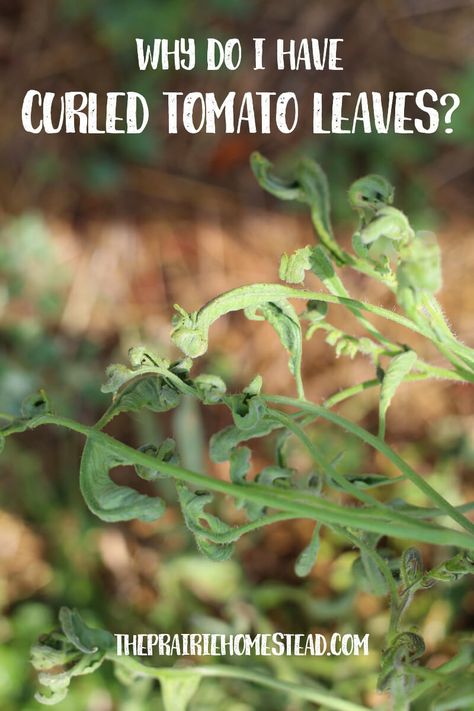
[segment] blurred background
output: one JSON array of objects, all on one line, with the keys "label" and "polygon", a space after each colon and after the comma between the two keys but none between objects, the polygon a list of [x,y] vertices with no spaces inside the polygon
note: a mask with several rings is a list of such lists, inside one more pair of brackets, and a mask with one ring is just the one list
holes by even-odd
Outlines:
[{"label": "blurred background", "polygon": [[[93,424],[109,401],[99,390],[107,363],[125,361],[127,348],[140,342],[170,356],[169,323],[175,301],[191,311],[220,292],[245,283],[277,279],[280,255],[313,241],[307,215],[262,193],[253,179],[247,159],[256,148],[285,169],[302,154],[318,159],[329,176],[335,222],[341,241],[349,239],[354,223],[346,202],[347,187],[364,172],[381,172],[397,186],[397,202],[416,226],[436,230],[443,250],[444,285],[440,300],[461,339],[473,344],[474,236],[473,211],[474,106],[473,5],[467,0],[310,1],[193,0],[81,0],[0,0],[0,84],[0,411],[16,413],[24,396],[44,386],[58,412]],[[299,580],[292,571],[295,559],[308,540],[312,528],[304,522],[275,526],[240,541],[234,560],[215,565],[198,556],[169,495],[168,513],[155,524],[102,524],[86,510],[77,486],[82,441],[64,432],[41,430],[9,440],[0,462],[0,704],[6,710],[39,708],[31,699],[36,683],[28,662],[28,648],[38,635],[54,626],[60,605],[77,606],[89,621],[116,631],[226,631],[371,632],[373,653],[368,659],[262,661],[285,679],[311,678],[335,689],[339,695],[377,709],[386,700],[373,690],[388,617],[383,600],[369,594],[351,573],[356,553],[335,537],[325,534],[318,563],[308,580]],[[289,135],[167,135],[160,95],[162,91],[296,91],[303,111],[314,91],[415,91],[428,87],[460,94],[461,105],[452,118],[453,134],[314,136],[304,129]],[[469,476],[474,462],[472,392],[466,385],[417,384],[399,394],[389,417],[389,438],[411,463],[454,502],[473,498]],[[250,49],[252,38],[343,37],[343,72],[253,72],[248,62],[235,72],[139,72],[133,38],[178,37],[237,37]],[[30,87],[43,91],[139,91],[148,98],[152,118],[146,132],[135,136],[30,135],[21,129],[21,99]],[[233,390],[261,372],[267,391],[292,392],[285,359],[270,328],[235,315],[213,327],[210,351],[200,368],[221,374]],[[226,468],[207,461],[207,437],[228,422],[220,407],[200,410],[187,400],[173,416],[137,415],[114,422],[114,434],[135,445],[171,434],[179,441],[183,463],[214,476],[227,476]],[[449,588],[428,590],[409,612],[425,637],[428,658],[434,665],[448,658],[474,615],[474,598],[467,582]],[[78,679],[60,708],[103,711],[160,709],[159,693],[144,686],[123,691],[106,667],[97,674]],[[335,360],[332,349],[316,336],[308,345],[303,366],[308,398],[317,401],[372,374],[368,362]],[[203,684],[192,710],[305,709],[304,705],[234,681]],[[369,393],[343,407],[344,414],[370,426],[376,423],[376,394]],[[360,277],[348,281],[354,295],[391,307],[390,296]],[[349,439],[345,467],[387,466]],[[331,453],[341,450],[340,433],[326,427],[311,433]],[[257,465],[269,463],[270,445],[256,448]],[[438,552],[424,547],[426,565],[436,565]],[[393,487],[393,497],[406,493]]]}]

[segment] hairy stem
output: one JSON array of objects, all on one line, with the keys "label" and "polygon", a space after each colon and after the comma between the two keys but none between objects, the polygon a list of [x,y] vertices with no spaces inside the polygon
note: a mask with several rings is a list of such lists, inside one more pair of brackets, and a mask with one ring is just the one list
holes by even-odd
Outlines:
[{"label": "hairy stem", "polygon": [[[160,471],[176,479],[203,489],[214,490],[233,497],[255,502],[301,518],[308,518],[326,524],[335,524],[391,536],[445,545],[454,545],[474,551],[474,536],[458,531],[438,526],[414,519],[412,523],[398,523],[388,518],[376,507],[348,508],[318,497],[308,496],[307,492],[260,485],[256,483],[236,484],[207,476],[160,460]],[[152,470],[157,466],[155,458],[114,439],[103,432],[69,419],[53,415],[41,415],[31,421],[30,427],[34,428],[41,425],[50,424],[61,426],[100,441],[101,445],[118,455],[119,459],[132,462]],[[301,401],[282,398],[303,408],[308,404]],[[322,408],[323,413],[329,412]]]}]

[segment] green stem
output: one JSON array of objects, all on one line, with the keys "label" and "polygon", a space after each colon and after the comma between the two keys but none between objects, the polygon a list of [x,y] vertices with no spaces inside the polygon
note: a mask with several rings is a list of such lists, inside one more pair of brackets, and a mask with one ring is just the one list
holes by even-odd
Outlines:
[{"label": "green stem", "polygon": [[404,316],[384,308],[350,298],[342,297],[331,294],[303,289],[299,289],[281,284],[261,283],[243,286],[221,294],[205,304],[197,313],[199,325],[207,328],[219,318],[229,312],[243,309],[264,303],[291,298],[299,298],[307,300],[316,300],[335,304],[339,304],[358,309],[377,315],[401,325],[414,332],[423,335],[428,335],[427,330]]},{"label": "green stem", "polygon": [[412,380],[423,379],[431,377],[447,380],[451,380],[461,382],[465,380],[462,374],[453,370],[433,365],[422,360],[418,359],[415,364],[415,370],[422,371],[417,375],[409,376],[404,380]]},{"label": "green stem", "polygon": [[[359,311],[365,311],[396,323],[430,340],[438,349],[455,367],[458,374],[470,382],[474,381],[474,374],[460,365],[448,346],[452,346],[452,351],[461,349],[469,355],[469,362],[473,362],[472,351],[459,344],[452,336],[444,343],[426,320],[419,313],[415,321],[388,309],[350,298],[324,292],[317,292],[281,284],[260,283],[243,286],[221,294],[208,302],[191,316],[193,330],[198,334],[203,343],[201,353],[207,349],[208,330],[215,321],[229,312],[258,307],[265,303],[294,298],[299,298],[343,305],[358,318],[363,318]],[[172,338],[186,353],[186,349],[180,337],[180,330],[183,326],[178,323],[173,330]],[[364,319],[367,328],[377,337],[378,331]],[[185,329],[189,329],[188,323]]]},{"label": "green stem", "polygon": [[[418,518],[420,519],[438,517],[447,515],[446,513],[437,508],[432,508],[412,506],[408,506],[405,511],[409,512],[411,518]],[[474,510],[474,502],[469,502],[455,507],[457,511],[461,513],[465,513],[470,512]]]},{"label": "green stem", "polygon": [[272,410],[272,416],[295,435],[303,444],[316,464],[324,471],[328,474],[331,479],[338,483],[340,487],[355,498],[381,511],[383,516],[389,519],[396,520],[404,524],[411,524],[411,520],[409,516],[392,508],[388,507],[366,491],[358,487],[337,471],[335,467],[323,457],[309,437],[300,426],[285,414],[279,411]]},{"label": "green stem", "polygon": [[[457,655],[442,665],[432,670],[432,677],[416,685],[409,695],[409,699],[413,701],[440,683],[444,677],[469,666],[472,662],[472,653],[470,649],[466,647]],[[414,667],[411,673],[416,673],[420,668]]]},{"label": "green stem", "polygon": [[372,559],[383,575],[387,583],[390,599],[390,619],[388,635],[388,642],[396,631],[399,618],[398,587],[395,580],[387,563],[382,556],[378,553],[374,547],[368,545],[363,541],[355,536],[347,530],[337,526],[333,526],[334,530],[338,532],[352,542],[353,545],[364,551]]},{"label": "green stem", "polygon": [[[405,378],[403,382],[417,382],[426,380],[432,377],[449,380],[464,382],[463,376],[456,372],[448,369],[438,367],[418,360],[415,367],[421,369],[425,372],[408,374]],[[324,401],[323,406],[327,408],[331,408],[335,405],[349,398],[374,387],[380,386],[380,380],[373,378],[362,382],[356,385],[344,389],[332,395]]]},{"label": "green stem", "polygon": [[[256,502],[263,506],[271,507],[296,517],[317,520],[324,524],[335,524],[386,535],[397,536],[403,539],[414,540],[442,545],[451,545],[474,550],[474,537],[462,532],[416,520],[398,525],[394,522],[381,517],[381,512],[376,508],[348,508],[322,498],[310,497],[307,492],[260,485],[256,483],[236,484],[207,476],[172,464],[168,462],[160,461],[160,471],[179,480],[197,487],[216,491],[238,498]],[[103,432],[64,417],[52,415],[41,415],[30,422],[30,429],[47,423],[67,428],[95,440],[115,454],[123,461],[128,461],[152,469],[157,465],[155,458],[114,439]],[[301,407],[306,404],[295,400]]]},{"label": "green stem", "polygon": [[474,524],[457,511],[455,507],[451,504],[441,495],[384,442],[361,427],[347,419],[330,411],[323,407],[284,396],[263,396],[266,402],[275,404],[292,406],[318,415],[354,435],[361,440],[384,455],[421,491],[434,502],[449,516],[473,536],[474,532]]},{"label": "green stem", "polygon": [[324,690],[308,688],[299,683],[288,682],[279,680],[267,675],[236,666],[215,665],[211,666],[194,666],[181,669],[173,668],[157,668],[146,665],[133,657],[119,656],[112,653],[107,653],[106,658],[134,673],[153,678],[158,680],[172,676],[178,679],[182,675],[194,674],[203,678],[223,678],[234,679],[267,687],[286,694],[293,695],[301,699],[322,705],[326,708],[336,711],[368,711],[367,707],[336,697]]},{"label": "green stem", "polygon": [[205,537],[212,542],[220,544],[232,543],[238,540],[241,536],[272,524],[284,521],[299,519],[292,514],[282,513],[277,514],[267,515],[257,520],[238,526],[233,527],[230,531],[212,531],[208,528],[200,527],[193,528],[193,532]]}]

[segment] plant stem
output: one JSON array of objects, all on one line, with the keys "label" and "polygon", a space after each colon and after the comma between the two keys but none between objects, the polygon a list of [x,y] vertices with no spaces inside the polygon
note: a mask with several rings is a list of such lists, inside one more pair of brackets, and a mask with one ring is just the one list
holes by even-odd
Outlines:
[{"label": "plant stem", "polygon": [[361,427],[347,419],[330,411],[323,407],[284,396],[271,396],[263,396],[266,402],[275,404],[292,406],[318,415],[352,434],[384,455],[419,489],[442,509],[449,516],[473,536],[474,533],[474,524],[461,514],[441,495],[384,442]]},{"label": "plant stem", "polygon": [[[413,701],[423,694],[439,684],[443,680],[443,676],[446,676],[452,673],[467,667],[471,664],[473,659],[472,651],[466,646],[461,652],[445,663],[435,669],[430,670],[432,677],[416,685],[409,695],[410,700]],[[413,673],[417,672],[419,668],[414,668]]]},{"label": "plant stem", "polygon": [[385,516],[391,519],[400,521],[401,523],[410,524],[411,522],[409,515],[404,514],[394,509],[388,507],[366,491],[358,487],[337,471],[335,467],[323,457],[309,437],[300,426],[284,413],[272,409],[272,416],[285,427],[294,433],[296,437],[300,440],[307,450],[316,464],[324,471],[328,474],[329,478],[338,483],[340,487],[355,498],[382,511]]},{"label": "plant stem", "polygon": [[261,283],[239,287],[222,294],[206,303],[197,313],[197,317],[199,324],[207,328],[219,318],[229,312],[243,309],[278,300],[292,298],[321,301],[358,309],[377,315],[403,326],[416,333],[430,337],[429,331],[423,326],[415,323],[406,317],[390,310],[350,298],[342,297],[324,292],[317,292],[305,289],[300,289],[281,284]]},{"label": "plant stem", "polygon": [[298,517],[290,513],[277,513],[279,514],[267,515],[254,521],[251,521],[245,524],[233,527],[230,531],[211,531],[210,529],[202,527],[202,529],[196,532],[205,537],[212,542],[222,544],[235,542],[243,535],[275,523],[297,519]]},{"label": "plant stem", "polygon": [[353,545],[364,551],[369,556],[370,556],[385,578],[390,597],[390,619],[388,635],[388,641],[396,631],[399,615],[398,590],[396,582],[387,563],[374,547],[365,544],[361,539],[356,537],[350,532],[338,526],[332,528],[353,543]]},{"label": "plant stem", "polygon": [[[401,538],[454,546],[474,550],[474,537],[465,533],[415,520],[411,523],[398,524],[391,520],[381,517],[381,512],[376,508],[348,508],[321,498],[309,497],[307,492],[260,485],[256,483],[236,484],[204,475],[164,461],[160,461],[160,471],[176,479],[201,488],[218,491],[236,498],[245,499],[302,518],[308,518],[326,524],[335,524],[386,535],[397,536]],[[41,425],[52,424],[69,429],[96,440],[100,441],[101,445],[118,455],[120,460],[141,465],[153,469],[156,465],[155,458],[114,439],[103,432],[64,417],[52,415],[41,415],[31,421],[28,427],[33,428]],[[296,403],[303,408],[307,403],[297,400],[285,399],[292,403]],[[320,408],[327,414],[326,409]]]},{"label": "plant stem", "polygon": [[[281,284],[259,283],[239,287],[224,293],[209,301],[193,315],[196,329],[206,334],[211,325],[218,319],[229,312],[257,307],[262,304],[290,298],[299,298],[343,305],[358,318],[362,315],[358,312],[363,311],[385,318],[427,338],[455,367],[458,373],[470,382],[474,382],[474,357],[472,351],[456,341],[452,334],[444,340],[420,314],[416,314],[416,321],[388,309],[350,298],[324,292],[315,292],[310,290],[297,288]],[[470,370],[463,369],[450,350],[450,346],[453,352],[461,352]],[[374,327],[368,322],[369,331],[374,332]]]},{"label": "plant stem", "polygon": [[368,711],[367,707],[336,697],[324,690],[310,688],[301,684],[279,680],[267,675],[236,666],[215,665],[209,666],[190,666],[181,669],[173,668],[159,668],[148,666],[133,657],[119,656],[112,653],[107,653],[106,658],[124,667],[132,673],[154,678],[159,681],[164,677],[175,676],[178,680],[181,675],[189,675],[190,672],[203,678],[228,678],[256,684],[270,688],[318,704],[324,705],[325,708],[337,711]]}]

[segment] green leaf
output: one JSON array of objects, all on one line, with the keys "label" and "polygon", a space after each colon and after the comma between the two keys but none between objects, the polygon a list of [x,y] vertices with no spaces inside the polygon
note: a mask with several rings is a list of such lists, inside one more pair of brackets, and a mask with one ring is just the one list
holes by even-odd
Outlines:
[{"label": "green leaf", "polygon": [[28,396],[23,400],[21,407],[21,413],[22,417],[29,419],[50,413],[51,411],[50,403],[44,390],[40,390],[39,392]]},{"label": "green leaf", "polygon": [[427,232],[420,232],[401,253],[401,260],[397,269],[398,290],[410,289],[415,292],[425,292],[435,294],[442,286],[441,267],[441,258],[440,251],[435,235]]},{"label": "green leaf", "polygon": [[[66,697],[72,677],[92,673],[101,665],[105,657],[105,648],[97,650],[91,653],[84,653],[62,633],[54,632],[48,635],[43,635],[37,643],[31,647],[31,663],[38,672],[38,681],[45,689],[35,694],[35,699],[40,703],[47,705],[55,705]],[[107,637],[100,636],[94,638],[94,649],[97,645],[95,643],[99,639],[102,646],[113,646],[113,636]],[[87,645],[83,645],[89,647],[90,638],[87,637]],[[87,629],[87,634],[94,631]],[[83,629],[80,634],[85,634]],[[67,629],[69,623],[65,623]]]},{"label": "green leaf", "polygon": [[386,414],[392,400],[398,388],[415,365],[417,358],[417,354],[413,351],[409,350],[392,358],[383,378],[380,394],[379,411],[379,431],[378,436],[383,440],[385,435],[385,428]]},{"label": "green leaf", "polygon": [[118,485],[110,479],[109,471],[115,467],[134,464],[133,460],[126,457],[120,457],[108,449],[101,440],[89,437],[84,448],[80,468],[80,488],[89,509],[102,520],[112,522],[130,520],[135,518],[143,521],[154,521],[163,514],[165,507],[164,503],[161,499],[142,494],[129,487]]},{"label": "green leaf", "polygon": [[335,295],[347,298],[349,295],[340,278],[335,271],[334,266],[330,258],[326,249],[319,244],[313,251],[311,257],[311,270],[322,282],[325,285],[329,292]]},{"label": "green leaf", "polygon": [[307,309],[302,313],[301,317],[313,324],[319,323],[324,321],[328,313],[328,304],[325,302],[314,300],[309,300],[307,303]]},{"label": "green leaf", "polygon": [[363,243],[360,233],[357,232],[352,235],[352,244],[355,254],[361,259],[369,262],[374,264],[376,263],[371,260],[368,246]]},{"label": "green leaf", "polygon": [[136,372],[123,364],[110,364],[106,370],[106,381],[101,386],[101,392],[106,393],[116,393],[123,385],[136,376]]},{"label": "green leaf", "polygon": [[411,547],[403,551],[400,563],[400,575],[405,590],[407,590],[420,581],[423,575],[423,563],[420,551],[416,547]]},{"label": "green leaf", "polygon": [[141,345],[131,347],[128,352],[128,356],[133,369],[138,369],[144,366],[151,365],[165,369],[170,368],[170,360],[161,357],[149,349],[145,346]]},{"label": "green leaf", "polygon": [[230,454],[230,477],[232,482],[238,484],[244,483],[250,466],[251,450],[247,447],[235,447]]},{"label": "green leaf", "polygon": [[[214,561],[218,562],[229,559],[234,551],[234,543],[220,542],[216,540],[220,535],[231,533],[233,528],[215,516],[205,511],[205,507],[213,501],[213,495],[206,491],[192,491],[182,483],[176,482],[179,500],[185,524],[193,534],[198,548],[205,556]],[[206,523],[206,527],[202,526],[202,522]]]},{"label": "green leaf", "polygon": [[81,657],[77,648],[69,642],[62,633],[55,631],[47,635],[43,635],[38,642],[32,645],[30,652],[30,660],[35,670],[40,671],[63,666],[69,665]]},{"label": "green leaf", "polygon": [[96,426],[102,428],[112,419],[121,412],[133,412],[144,408],[156,412],[162,412],[175,408],[179,402],[181,392],[189,390],[190,386],[186,379],[192,364],[191,359],[185,358],[171,364],[169,360],[160,357],[142,345],[129,349],[130,368],[121,364],[112,364],[106,369],[107,379],[101,388],[103,393],[113,393],[113,401]]},{"label": "green leaf", "polygon": [[199,320],[199,312],[188,313],[176,303],[174,307],[178,313],[174,315],[172,321],[173,329],[171,335],[171,339],[180,350],[187,356],[191,358],[195,358],[201,356],[207,351],[208,345],[208,334],[206,326],[201,327]]},{"label": "green leaf", "polygon": [[284,253],[282,256],[279,269],[279,279],[288,283],[303,283],[305,276],[305,272],[311,268],[311,255],[313,248],[307,245],[305,248],[299,249],[290,255]]},{"label": "green leaf", "polygon": [[348,192],[349,202],[352,208],[358,212],[361,218],[362,225],[367,224],[373,217],[376,212],[386,205],[392,205],[394,198],[394,187],[383,177],[372,173],[353,182],[350,187]]},{"label": "green leaf", "polygon": [[232,416],[235,424],[240,430],[251,431],[256,427],[263,417],[266,411],[266,406],[262,399],[257,396],[250,397],[245,395],[233,395],[225,401],[231,405]]},{"label": "green leaf", "polygon": [[[291,478],[294,474],[294,470],[275,465],[271,465],[261,470],[255,478],[255,482],[267,487],[284,488],[289,488]],[[249,520],[254,521],[260,518],[264,515],[267,508],[265,504],[258,503],[253,501],[245,500],[239,500],[237,505],[244,510]]]},{"label": "green leaf", "polygon": [[466,574],[474,574],[474,557],[468,552],[464,551],[457,554],[424,574],[423,586],[428,586],[435,581],[444,582],[454,582]]},{"label": "green leaf", "polygon": [[125,382],[117,392],[112,403],[100,421],[102,427],[121,412],[134,412],[143,409],[148,409],[154,412],[163,412],[175,408],[179,403],[181,395],[173,385],[169,383],[161,376],[153,374],[140,374],[130,371],[134,375],[132,379]]},{"label": "green leaf", "polygon": [[219,376],[210,374],[200,374],[192,381],[198,393],[204,404],[209,405],[221,402],[223,397],[226,392],[226,384]]},{"label": "green leaf", "polygon": [[299,577],[306,577],[310,573],[316,562],[317,555],[319,550],[320,540],[320,532],[321,524],[318,523],[314,529],[310,543],[307,545],[299,555],[295,563],[295,574]]},{"label": "green leaf", "polygon": [[0,454],[5,446],[6,437],[12,434],[23,432],[35,426],[36,421],[40,420],[45,415],[51,414],[51,408],[49,400],[44,390],[42,389],[37,392],[27,396],[23,401],[21,405],[20,416],[7,421],[5,425],[0,427]]},{"label": "green leaf", "polygon": [[293,201],[306,202],[304,189],[303,191],[296,178],[289,180],[285,180],[275,175],[273,171],[273,164],[258,152],[253,152],[250,157],[250,162],[251,168],[258,183],[262,188],[279,199]]},{"label": "green leaf", "polygon": [[[394,483],[394,478],[386,475],[371,473],[349,473],[344,475],[345,479],[359,488],[364,489],[371,488],[375,488],[380,486],[391,485]],[[331,479],[331,486],[334,488],[344,490],[336,481]]]},{"label": "green leaf", "polygon": [[168,462],[174,464],[179,464],[179,459],[176,452],[176,442],[171,438],[167,438],[158,446],[151,444],[147,444],[140,447],[139,451],[151,456],[157,460],[156,468],[152,469],[135,463],[135,468],[137,475],[146,480],[154,480],[161,477],[169,476],[161,471],[160,472],[159,462]]},{"label": "green leaf", "polygon": [[99,650],[106,651],[114,648],[114,636],[106,630],[90,628],[85,623],[76,609],[72,610],[66,607],[61,607],[59,614],[59,618],[63,631],[67,638],[77,649],[86,654],[93,654]]},{"label": "green leaf", "polygon": [[320,166],[313,160],[305,158],[298,162],[293,172],[291,179],[285,181],[274,174],[272,163],[257,152],[251,155],[251,167],[258,182],[261,187],[279,199],[299,202],[308,205],[311,211],[312,221],[322,243],[333,255],[340,264],[346,262],[346,257],[334,238],[330,218],[330,209],[329,190],[326,177]]},{"label": "green leaf", "polygon": [[297,382],[301,384],[302,339],[301,326],[296,312],[292,306],[286,301],[278,301],[280,302],[263,304],[254,309],[245,309],[245,315],[252,320],[266,320],[275,330],[283,346],[290,355],[288,366],[290,371],[295,378]]},{"label": "green leaf", "polygon": [[275,459],[276,463],[279,467],[286,468],[287,466],[287,456],[286,445],[292,433],[288,430],[284,430],[277,435],[275,442]]},{"label": "green leaf", "polygon": [[411,663],[420,657],[425,652],[425,645],[422,637],[416,633],[410,632],[401,632],[391,642],[390,646],[382,652],[381,669],[378,681],[378,689],[382,691],[389,687],[393,679],[403,673],[402,664]]},{"label": "green leaf", "polygon": [[386,206],[377,211],[373,220],[359,232],[361,240],[364,245],[369,245],[382,238],[403,244],[408,242],[414,237],[414,233],[406,216],[401,211],[394,207]]},{"label": "green leaf", "polygon": [[162,671],[159,675],[164,711],[187,711],[188,705],[191,699],[199,687],[201,677],[192,671],[178,670],[171,670],[168,672]]},{"label": "green leaf", "polygon": [[69,674],[65,679],[63,675],[58,674],[54,678],[48,679],[44,678],[41,682],[48,690],[47,694],[41,691],[37,691],[34,695],[35,700],[43,705],[55,705],[64,700],[67,696],[70,680]]},{"label": "green leaf", "polygon": [[[313,219],[316,223],[316,227],[322,239],[332,235],[332,229],[330,217],[330,201],[328,181],[324,172],[318,163],[308,158],[303,158],[297,165],[295,173],[295,178],[300,186],[302,202],[304,202],[310,206]],[[330,245],[325,245],[330,249]]]},{"label": "green leaf", "polygon": [[79,658],[70,666],[66,669],[60,671],[56,668],[46,671],[39,671],[38,678],[39,683],[47,689],[49,693],[39,692],[35,693],[35,699],[40,703],[47,705],[54,705],[60,702],[66,697],[72,677],[79,676],[92,673],[100,667],[105,658],[105,654],[102,650],[92,654],[80,654]]},{"label": "green leaf", "polygon": [[[230,477],[232,482],[236,484],[242,484],[246,483],[246,479],[250,464],[251,450],[246,447],[233,448],[230,457]],[[277,480],[285,480],[293,472],[277,466],[264,468],[256,477],[256,482],[266,485],[273,486]],[[242,499],[235,499],[236,507],[244,510],[249,520],[253,521],[262,516],[266,507],[262,504]]]},{"label": "green leaf", "polygon": [[449,685],[447,690],[438,694],[436,699],[430,705],[430,711],[451,711],[468,710],[474,708],[474,680],[467,675],[455,680],[454,684],[450,684],[450,678],[446,680]]},{"label": "green leaf", "polygon": [[209,450],[211,458],[214,462],[221,462],[229,460],[232,450],[240,444],[254,438],[259,438],[267,435],[280,426],[278,422],[265,418],[256,421],[253,427],[244,430],[234,425],[228,426],[211,436],[209,446]]},{"label": "green leaf", "polygon": [[257,374],[245,388],[243,389],[243,393],[251,396],[255,396],[260,394],[262,389],[263,384],[263,380],[261,375]]},{"label": "green leaf", "polygon": [[294,470],[287,468],[280,467],[275,465],[265,467],[257,476],[256,481],[260,484],[267,486],[283,485],[286,482],[290,480],[294,473]]},{"label": "green leaf", "polygon": [[[388,591],[388,587],[387,582],[382,572],[375,561],[365,549],[361,547],[360,554],[360,563],[363,569],[363,573],[365,578],[364,589],[374,595],[385,595]],[[357,560],[354,564],[357,565]]]}]

